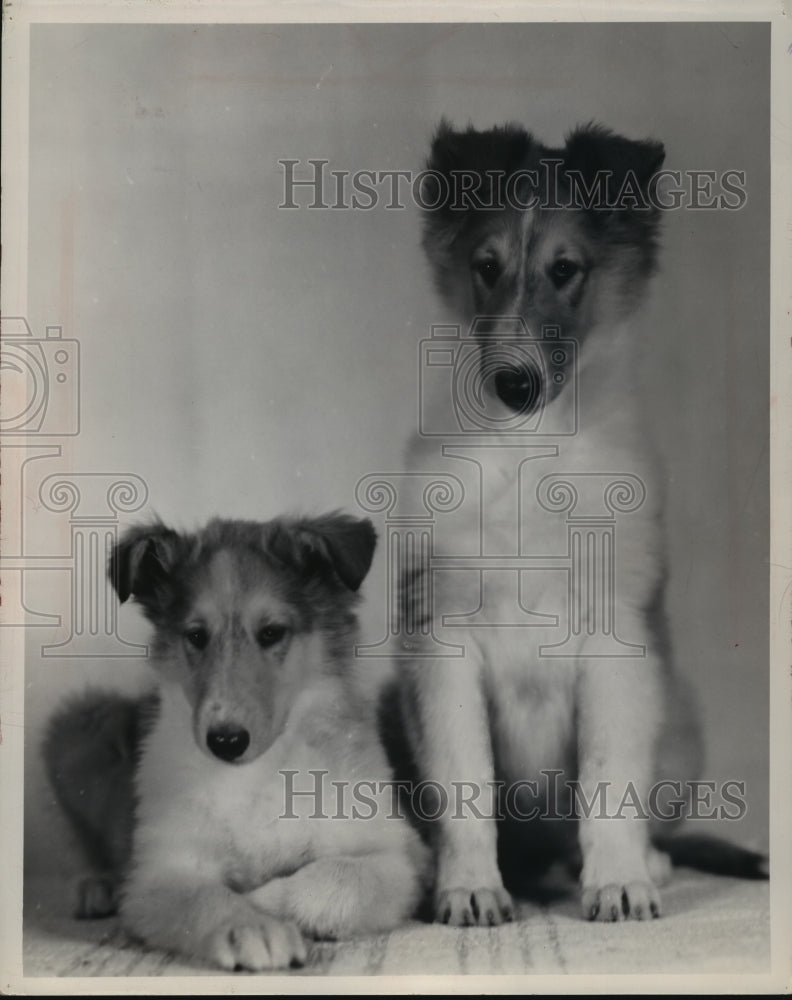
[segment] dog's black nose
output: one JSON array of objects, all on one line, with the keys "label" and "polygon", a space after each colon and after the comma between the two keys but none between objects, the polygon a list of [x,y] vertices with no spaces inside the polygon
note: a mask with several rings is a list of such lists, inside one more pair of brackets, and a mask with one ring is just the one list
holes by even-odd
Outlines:
[{"label": "dog's black nose", "polygon": [[543,391],[543,375],[538,366],[529,360],[522,364],[499,371],[495,377],[495,386],[498,397],[512,410],[523,415],[530,415],[540,403]]},{"label": "dog's black nose", "polygon": [[244,754],[250,742],[249,734],[246,729],[227,725],[222,725],[209,730],[207,734],[207,745],[212,754],[221,759],[228,762],[235,760]]}]

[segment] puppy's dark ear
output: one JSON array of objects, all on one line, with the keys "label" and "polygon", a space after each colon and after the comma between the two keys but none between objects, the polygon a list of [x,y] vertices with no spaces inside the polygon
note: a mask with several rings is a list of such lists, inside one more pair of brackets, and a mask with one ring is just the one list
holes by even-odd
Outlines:
[{"label": "puppy's dark ear", "polygon": [[186,544],[184,537],[161,524],[137,526],[129,530],[114,547],[109,562],[109,578],[123,604],[132,594],[145,605],[155,604],[158,593],[169,578],[182,555]]},{"label": "puppy's dark ear", "polygon": [[369,519],[358,519],[339,513],[333,513],[322,517],[278,524],[270,539],[270,546],[279,558],[307,574],[327,575],[328,570],[351,591],[358,591],[370,568],[376,544],[376,531]]},{"label": "puppy's dark ear", "polygon": [[[581,175],[588,186],[594,185],[598,174],[603,178],[607,192],[607,203],[613,206],[620,193],[624,193],[624,207],[652,207],[646,197],[649,183],[652,177],[661,167],[665,157],[665,151],[662,143],[652,140],[635,141],[622,137],[599,125],[591,124],[577,129],[569,136],[563,152],[566,172],[573,171]],[[646,205],[639,204],[643,195]]]},{"label": "puppy's dark ear", "polygon": [[446,120],[442,120],[434,135],[426,169],[448,176],[453,171],[473,171],[483,174],[495,170],[510,174],[521,166],[533,144],[532,137],[521,126],[509,124],[481,131],[469,127],[465,131],[454,130]]},{"label": "puppy's dark ear", "polygon": [[497,196],[508,177],[521,167],[533,144],[532,136],[516,124],[479,131],[472,128],[462,131],[455,131],[446,120],[442,120],[435,133],[426,167],[428,174],[423,180],[421,191],[421,204],[431,216],[446,220],[464,216],[465,209],[490,204],[499,204],[500,200]]}]

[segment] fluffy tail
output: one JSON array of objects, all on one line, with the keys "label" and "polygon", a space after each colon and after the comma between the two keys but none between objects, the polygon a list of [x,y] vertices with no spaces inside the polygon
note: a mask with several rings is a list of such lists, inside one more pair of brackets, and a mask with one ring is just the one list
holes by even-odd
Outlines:
[{"label": "fluffy tail", "polygon": [[681,834],[674,836],[652,838],[656,847],[669,855],[674,866],[688,867],[714,874],[750,879],[769,879],[769,859],[765,854],[749,850],[714,836],[701,834]]},{"label": "fluffy tail", "polygon": [[135,806],[134,777],[142,741],[156,717],[159,702],[156,695],[128,697],[109,691],[91,690],[67,702],[52,715],[44,738],[42,749],[46,770],[57,801],[70,821],[94,876],[80,884],[76,916],[107,916],[115,909],[115,889],[122,878],[130,859]]}]

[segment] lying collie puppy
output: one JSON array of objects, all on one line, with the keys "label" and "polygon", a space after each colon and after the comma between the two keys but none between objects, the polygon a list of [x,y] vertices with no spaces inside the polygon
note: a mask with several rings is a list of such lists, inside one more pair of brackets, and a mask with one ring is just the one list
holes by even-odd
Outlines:
[{"label": "lying collie puppy", "polygon": [[[409,446],[408,469],[464,478],[465,503],[437,521],[431,557],[404,574],[402,604],[415,656],[402,661],[400,707],[417,777],[438,782],[451,803],[464,782],[472,807],[442,809],[432,826],[438,858],[434,918],[452,924],[496,924],[512,916],[512,902],[502,880],[506,859],[524,873],[579,846],[583,915],[602,922],[659,915],[658,885],[670,866],[651,839],[668,834],[669,795],[699,774],[700,740],[690,693],[673,671],[663,613],[662,473],[649,443],[633,363],[641,345],[631,322],[655,266],[658,217],[653,177],[665,158],[660,142],[627,140],[595,125],[576,130],[561,149],[546,148],[520,127],[457,131],[442,123],[433,141],[424,187],[424,247],[451,320],[465,331],[460,341],[436,342],[439,368],[424,371],[423,391],[421,431]],[[614,575],[594,533],[561,564],[548,558],[567,544],[568,518],[603,517],[614,517]],[[737,851],[736,868],[743,874],[764,874],[764,858]],[[444,657],[420,646],[426,635],[461,648],[461,655]],[[549,799],[547,773],[556,770],[558,798]],[[517,790],[517,799],[504,810],[504,791]],[[667,783],[652,812],[652,788]],[[724,856],[712,856],[701,865],[718,869]]]},{"label": "lying collie puppy", "polygon": [[408,918],[418,903],[426,867],[423,846],[406,820],[395,814],[390,771],[376,733],[376,706],[355,681],[351,660],[357,635],[356,593],[369,569],[376,542],[372,524],[336,514],[316,519],[260,523],[215,520],[197,534],[180,534],[160,524],[131,529],[112,553],[110,574],[121,602],[133,595],[154,627],[151,662],[158,676],[158,694],[136,701],[105,693],[91,694],[61,710],[52,720],[45,744],[45,759],[57,793],[95,864],[97,875],[83,884],[79,911],[85,916],[112,912],[119,877],[121,921],[131,934],[152,946],[189,955],[225,969],[263,970],[303,963],[307,954],[303,937],[340,938],[388,930]]}]

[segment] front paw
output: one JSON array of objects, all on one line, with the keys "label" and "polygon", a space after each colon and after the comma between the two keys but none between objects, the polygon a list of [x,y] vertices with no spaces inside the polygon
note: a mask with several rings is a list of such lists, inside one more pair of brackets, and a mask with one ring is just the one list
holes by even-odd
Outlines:
[{"label": "front paw", "polygon": [[584,919],[602,922],[615,922],[626,919],[644,920],[659,917],[661,912],[659,893],[651,881],[633,881],[625,884],[614,883],[599,887],[585,887],[582,892],[582,910]]},{"label": "front paw", "polygon": [[305,942],[297,926],[262,913],[241,916],[227,920],[211,934],[207,944],[209,961],[227,970],[240,970],[259,971],[301,966],[305,963],[307,954]]},{"label": "front paw", "polygon": [[504,922],[511,922],[514,918],[514,910],[511,898],[507,891],[501,887],[495,888],[479,888],[474,890],[459,888],[439,892],[436,896],[434,918],[435,922],[456,926],[496,926]]}]

